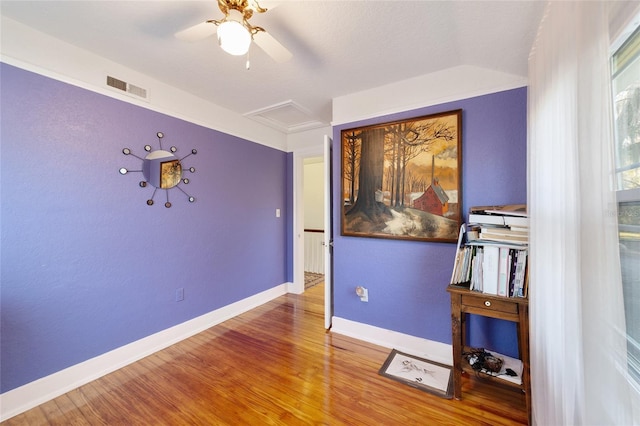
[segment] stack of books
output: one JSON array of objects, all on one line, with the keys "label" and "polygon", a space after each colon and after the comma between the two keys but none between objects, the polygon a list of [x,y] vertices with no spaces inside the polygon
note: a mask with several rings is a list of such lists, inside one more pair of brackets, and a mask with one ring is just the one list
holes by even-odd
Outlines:
[{"label": "stack of books", "polygon": [[470,231],[471,240],[476,239],[483,240],[484,243],[496,242],[524,246],[528,246],[529,223],[525,204],[515,204],[513,205],[473,207],[470,209],[468,221],[470,225]]},{"label": "stack of books", "polygon": [[451,284],[468,286],[472,290],[507,297],[527,297],[528,283],[527,269],[528,241],[528,219],[525,205],[507,205],[505,206],[494,206],[474,207],[470,209],[468,226],[462,226],[451,280]]}]

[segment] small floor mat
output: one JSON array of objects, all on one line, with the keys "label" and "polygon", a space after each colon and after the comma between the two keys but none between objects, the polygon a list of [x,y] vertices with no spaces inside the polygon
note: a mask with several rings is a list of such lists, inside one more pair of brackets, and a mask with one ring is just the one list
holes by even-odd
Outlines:
[{"label": "small floor mat", "polygon": [[311,288],[312,287],[323,282],[324,282],[324,274],[314,273],[305,271],[304,275],[305,279],[305,289]]}]

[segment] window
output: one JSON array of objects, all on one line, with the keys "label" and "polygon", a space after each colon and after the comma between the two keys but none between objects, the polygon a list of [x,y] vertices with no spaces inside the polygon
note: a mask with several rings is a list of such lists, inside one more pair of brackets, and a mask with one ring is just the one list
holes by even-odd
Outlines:
[{"label": "window", "polygon": [[629,371],[637,386],[640,386],[640,28],[639,26],[612,56],[612,80],[614,107],[615,151],[616,167],[616,179],[618,207],[619,241],[627,335],[627,347]]},{"label": "window", "polygon": [[640,189],[640,27],[632,35],[614,54],[612,58],[612,64],[615,126],[616,154],[616,174],[618,190]]}]

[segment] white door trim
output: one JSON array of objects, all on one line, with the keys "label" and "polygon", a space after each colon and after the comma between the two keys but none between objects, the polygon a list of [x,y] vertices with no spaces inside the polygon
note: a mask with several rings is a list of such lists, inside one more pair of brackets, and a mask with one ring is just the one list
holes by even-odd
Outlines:
[{"label": "white door trim", "polygon": [[331,201],[332,191],[332,138],[325,134],[323,147],[324,153],[324,177],[323,181],[324,193],[324,237],[323,241],[324,257],[324,283],[325,287],[324,298],[324,311],[325,329],[329,330],[332,326],[333,308],[333,263],[332,259],[333,245],[333,234],[332,205]]}]

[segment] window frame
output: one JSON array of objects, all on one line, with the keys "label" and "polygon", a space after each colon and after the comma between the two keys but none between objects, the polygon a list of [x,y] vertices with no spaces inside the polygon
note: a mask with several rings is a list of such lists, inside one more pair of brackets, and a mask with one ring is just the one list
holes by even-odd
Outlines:
[{"label": "window frame", "polygon": [[[634,38],[640,38],[640,10],[616,39],[610,48],[611,80],[611,99],[612,113],[615,109],[615,98],[617,94],[613,89],[615,85],[615,79],[626,70],[628,66],[640,58],[640,51],[633,53],[622,68],[614,71],[614,59],[620,50],[625,48],[630,43],[638,43],[638,40],[630,41]],[[621,208],[623,204],[640,204],[640,187],[624,189],[620,189],[620,172],[626,169],[634,169],[638,168],[636,163],[622,167],[618,167],[618,155],[622,151],[619,147],[617,137],[613,137],[614,144],[612,148],[615,150],[615,168],[612,182],[616,196],[616,209],[618,216],[618,226],[620,226]],[[626,328],[627,350],[627,365],[630,383],[640,391],[640,370],[638,354],[639,346],[636,333],[632,333],[634,325],[627,324]],[[627,295],[638,292],[634,288],[634,278],[627,282],[624,278],[624,271],[629,269],[629,264],[624,261],[621,253],[620,263],[621,273],[623,273],[623,292]],[[637,305],[636,295],[632,295],[629,303],[625,299],[625,318],[637,318],[640,305]],[[618,232],[621,251],[626,240],[622,238],[622,233]],[[614,115],[612,114],[611,119],[614,130],[616,125]],[[627,303],[631,305],[632,309],[628,308]]]}]

